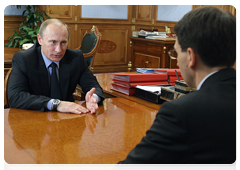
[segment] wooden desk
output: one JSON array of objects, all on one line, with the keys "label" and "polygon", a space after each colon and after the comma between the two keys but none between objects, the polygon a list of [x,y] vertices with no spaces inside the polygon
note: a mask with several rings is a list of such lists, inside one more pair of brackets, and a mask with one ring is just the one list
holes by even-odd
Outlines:
[{"label": "wooden desk", "polygon": [[115,96],[124,98],[146,106],[153,109],[159,110],[161,104],[156,104],[140,98],[135,96],[129,96],[115,91],[111,90],[112,86],[111,83],[113,82],[112,80],[113,76],[112,73],[103,73],[99,74],[94,74],[96,77],[100,85],[103,89],[104,93],[105,93],[111,96]]},{"label": "wooden desk", "polygon": [[130,37],[132,64],[133,71],[137,68],[178,68],[176,64],[177,62],[176,60],[172,60],[168,55],[168,51],[174,48],[175,39],[173,38],[167,38],[156,40],[146,39],[144,38]]},{"label": "wooden desk", "polygon": [[95,164],[114,164],[121,160],[125,159],[127,155],[140,141],[152,124],[157,112],[158,111],[123,98],[109,98],[104,101],[102,106],[100,106],[96,114],[85,114],[77,115],[68,113],[52,112],[42,112],[19,109],[4,109],[4,157],[6,162],[10,164]]}]

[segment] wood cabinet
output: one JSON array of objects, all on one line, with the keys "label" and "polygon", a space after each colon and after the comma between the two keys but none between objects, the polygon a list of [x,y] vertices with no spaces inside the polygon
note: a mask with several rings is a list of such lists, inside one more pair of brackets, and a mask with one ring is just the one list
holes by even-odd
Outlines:
[{"label": "wood cabinet", "polygon": [[136,23],[142,23],[155,24],[153,23],[152,23],[154,19],[154,14],[155,6],[151,5],[137,5],[135,6],[136,10],[135,16],[136,20]]},{"label": "wood cabinet", "polygon": [[169,56],[168,55],[168,51],[172,49],[175,42],[175,40],[171,39],[153,40],[146,39],[142,38],[130,37],[132,62],[132,69],[134,70],[137,68],[178,68],[176,64],[176,60],[171,60]]},{"label": "wood cabinet", "polygon": [[[168,26],[172,32],[174,27],[177,22],[157,20],[158,5],[128,5],[127,18],[123,19],[95,18],[86,18],[82,17],[82,5],[39,5],[40,9],[47,11],[47,14],[52,18],[57,18],[63,21],[68,25],[70,34],[68,48],[74,49],[80,46],[83,35],[86,30],[90,29],[93,25],[97,26],[102,35],[102,38],[99,49],[97,52],[95,62],[95,68],[94,73],[118,72],[127,71],[132,62],[132,67],[144,67],[148,68],[152,67],[175,68],[176,67],[176,60],[170,60],[167,54],[168,50],[173,48],[174,41],[157,41],[144,39],[134,38],[129,39],[133,31],[138,31],[142,28],[147,29],[156,29],[159,31],[165,31],[165,26]],[[17,30],[23,18],[20,16],[16,16],[4,15],[4,43],[6,43],[9,36],[13,34],[13,30]],[[217,6],[229,11],[236,16],[236,10],[233,6],[225,5],[221,6]],[[193,9],[199,7],[199,5],[193,5]]]}]

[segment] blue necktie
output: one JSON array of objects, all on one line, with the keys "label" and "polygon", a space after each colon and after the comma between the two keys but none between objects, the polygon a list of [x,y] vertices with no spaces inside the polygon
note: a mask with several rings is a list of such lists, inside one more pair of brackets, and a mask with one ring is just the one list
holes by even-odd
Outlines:
[{"label": "blue necktie", "polygon": [[56,72],[56,68],[57,66],[53,61],[50,66],[52,67],[52,74],[50,76],[50,91],[51,89],[50,97],[53,99],[60,99],[60,100],[62,99],[61,94],[60,86],[58,80]]}]

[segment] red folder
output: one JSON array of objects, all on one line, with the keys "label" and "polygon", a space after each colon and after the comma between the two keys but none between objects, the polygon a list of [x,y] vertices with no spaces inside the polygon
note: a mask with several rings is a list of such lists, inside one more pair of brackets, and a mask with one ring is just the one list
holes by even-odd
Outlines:
[{"label": "red folder", "polygon": [[137,82],[131,83],[118,80],[113,80],[116,85],[127,88],[132,88],[137,86],[138,85],[144,86],[151,85],[163,85],[170,84],[166,81],[162,81],[148,82]]},{"label": "red folder", "polygon": [[135,88],[127,88],[119,86],[113,83],[112,82],[112,86],[111,90],[112,90],[128,95],[134,95],[135,93]]},{"label": "red folder", "polygon": [[180,69],[172,69],[164,68],[162,69],[152,69],[156,72],[154,73],[164,74],[171,75],[175,75],[176,76],[175,70],[176,70],[178,75],[180,76],[181,74]]},{"label": "red folder", "polygon": [[111,73],[115,76],[113,76],[113,80],[118,80],[128,82],[141,82],[158,81],[167,81],[168,77],[167,74],[163,74],[149,73]]}]

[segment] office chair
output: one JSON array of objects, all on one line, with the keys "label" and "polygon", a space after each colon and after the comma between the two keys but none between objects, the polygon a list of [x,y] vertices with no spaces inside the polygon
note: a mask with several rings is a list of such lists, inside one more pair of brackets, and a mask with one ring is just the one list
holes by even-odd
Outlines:
[{"label": "office chair", "polygon": [[[100,42],[101,40],[101,36],[102,36],[97,27],[93,25],[92,28],[85,32],[85,33],[82,40],[81,45],[76,49],[82,50],[83,54],[83,55],[88,66],[91,71],[93,71],[94,67],[95,56],[99,47]],[[85,100],[85,95],[82,90],[82,89],[78,84],[75,91],[73,94],[75,100]]]},{"label": "office chair", "polygon": [[101,36],[102,36],[97,27],[93,25],[92,28],[87,31],[86,32],[83,37],[81,44],[77,49],[82,50],[83,54],[88,66],[91,71],[95,68],[94,67],[95,56],[99,47],[100,42],[101,40]]},{"label": "office chair", "polygon": [[12,68],[10,68],[5,77],[4,82],[4,108],[9,108],[10,106],[10,104],[8,98],[8,83]]}]

